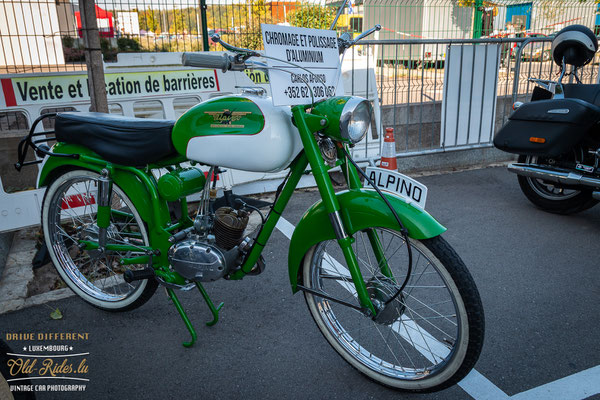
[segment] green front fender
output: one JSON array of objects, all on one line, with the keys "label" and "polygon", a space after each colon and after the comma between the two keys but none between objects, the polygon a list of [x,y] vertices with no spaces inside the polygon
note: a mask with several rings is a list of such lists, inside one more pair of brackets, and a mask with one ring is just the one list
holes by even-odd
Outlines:
[{"label": "green front fender", "polygon": [[[116,168],[111,176],[114,182],[125,191],[134,204],[142,219],[150,225],[153,221],[152,206],[148,189],[142,181],[132,173],[121,169]],[[100,173],[104,166],[72,158],[56,157],[51,156],[45,161],[39,175],[38,182],[38,187],[48,186],[56,177],[56,173],[70,169],[79,168],[90,170]],[[71,144],[58,143],[53,146],[52,151],[56,153],[73,154],[79,154],[101,159],[97,154],[85,147]],[[161,214],[168,216],[168,211],[165,203]]]},{"label": "green front fender", "polygon": [[[375,190],[356,190],[344,191],[336,194],[340,207],[340,214],[347,232],[351,235],[366,228],[379,227],[398,230],[399,226],[390,209]],[[311,247],[322,241],[335,239],[336,237],[327,212],[322,201],[318,201],[307,210],[296,227],[292,236],[288,258],[290,282],[294,293],[298,290],[297,285],[300,278],[300,269],[304,256]],[[416,239],[425,239],[438,236],[447,229],[439,223],[428,213],[407,203],[396,196],[384,194],[397,213],[408,232],[410,237]]]}]

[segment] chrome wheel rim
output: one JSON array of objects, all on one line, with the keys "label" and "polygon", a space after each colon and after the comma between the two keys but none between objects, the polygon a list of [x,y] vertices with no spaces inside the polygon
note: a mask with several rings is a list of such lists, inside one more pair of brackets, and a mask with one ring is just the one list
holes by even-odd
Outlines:
[{"label": "chrome wheel rim", "polygon": [[[553,201],[566,200],[575,197],[581,192],[577,190],[559,188],[550,183],[546,183],[542,180],[536,178],[526,177],[527,181],[534,192],[541,197]],[[537,164],[538,160],[538,157],[532,156],[528,156],[525,163],[532,164]]]},{"label": "chrome wheel rim", "polygon": [[[413,272],[401,296],[396,299],[399,317],[391,324],[378,324],[358,310],[310,294],[306,297],[315,304],[318,317],[337,343],[343,348],[348,355],[369,369],[390,378],[413,381],[433,376],[443,370],[453,358],[467,330],[466,321],[458,310],[458,301],[449,286],[454,284],[448,273],[438,260],[420,242],[411,242],[413,254]],[[390,285],[380,272],[369,244],[366,232],[360,232],[354,235],[355,240],[354,246],[365,282],[376,282],[380,286],[388,287],[383,291],[392,294],[401,284],[406,276],[407,256],[405,241],[397,232],[384,229],[376,229],[397,285]],[[350,275],[344,264],[336,241],[321,242],[315,249],[311,265],[310,284],[313,289],[322,291],[329,295],[358,305]]]},{"label": "chrome wheel rim", "polygon": [[[96,219],[97,179],[91,175],[86,175],[71,177],[59,186],[50,200],[48,212],[48,234],[52,251],[56,257],[57,267],[62,273],[62,277],[86,295],[103,302],[118,302],[140,293],[146,287],[146,281],[138,281],[128,284],[123,278],[124,269],[143,269],[147,265],[141,264],[123,266],[118,262],[122,259],[144,255],[143,251],[112,251],[102,254],[97,250],[88,251],[82,248],[81,240],[97,241],[97,231]],[[132,206],[131,202],[119,187],[113,184],[113,193],[110,201],[112,213],[107,235],[107,243],[148,246],[147,230]]]}]

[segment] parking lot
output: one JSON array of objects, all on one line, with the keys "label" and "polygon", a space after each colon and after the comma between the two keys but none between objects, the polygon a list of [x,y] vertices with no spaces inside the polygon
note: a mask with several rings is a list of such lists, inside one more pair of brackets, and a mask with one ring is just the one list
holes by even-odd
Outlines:
[{"label": "parking lot", "polygon": [[[600,276],[597,248],[600,235],[600,206],[573,216],[552,215],[536,209],[521,193],[515,176],[501,167],[419,177],[429,188],[427,210],[449,229],[444,236],[468,266],[479,288],[486,315],[486,336],[483,351],[473,373],[457,386],[432,394],[404,394],[379,386],[352,369],[326,343],[311,318],[301,294],[292,295],[289,286],[287,267],[288,231],[284,222],[274,234],[264,253],[267,269],[262,275],[237,282],[220,281],[205,285],[215,302],[225,301],[219,324],[210,328],[203,324],[212,317],[196,291],[181,293],[180,297],[198,331],[198,341],[192,349],[182,348],[181,342],[190,338],[179,316],[162,289],[145,305],[133,312],[113,314],[95,309],[74,297],[0,316],[1,332],[87,332],[90,338],[73,344],[74,352],[89,352],[86,399],[118,398],[287,399],[469,399],[504,399],[514,396],[519,399],[600,399],[600,347],[599,340]],[[292,226],[298,222],[302,214],[319,196],[315,190],[296,192],[283,216]],[[81,393],[36,393],[39,399],[81,397]],[[58,307],[64,316],[62,320],[51,320],[50,313]],[[25,342],[13,341],[11,347],[25,346]]]}]

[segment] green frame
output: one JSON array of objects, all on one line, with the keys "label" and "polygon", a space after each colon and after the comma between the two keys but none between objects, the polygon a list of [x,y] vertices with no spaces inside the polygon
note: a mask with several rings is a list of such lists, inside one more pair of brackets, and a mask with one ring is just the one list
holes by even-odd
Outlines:
[{"label": "green frame", "polygon": [[[293,106],[292,110],[293,122],[297,126],[304,149],[291,164],[289,178],[256,238],[254,244],[240,268],[228,276],[232,280],[242,279],[253,269],[308,165],[316,182],[321,198],[304,215],[295,230],[291,240],[288,260],[290,281],[293,293],[297,292],[301,277],[300,267],[305,254],[320,241],[334,239],[338,242],[353,280],[361,307],[368,313],[376,316],[376,310],[367,291],[352,245],[354,241],[352,234],[362,230],[368,230],[369,239],[380,262],[382,272],[389,276],[390,272],[384,258],[379,239],[372,228],[377,227],[400,229],[391,211],[377,193],[363,188],[357,170],[346,158],[343,143],[338,142],[338,162],[350,190],[336,194],[328,173],[330,169],[324,161],[314,134],[329,125],[326,115],[317,115],[315,109],[308,113],[309,106]],[[189,283],[176,272],[170,269],[167,254],[172,244],[168,241],[175,231],[192,226],[193,222],[189,216],[185,197],[181,198],[182,219],[171,222],[167,200],[161,197],[152,170],[157,168],[180,169],[180,163],[188,160],[180,155],[143,168],[131,167],[108,163],[99,156],[83,146],[61,143],[57,143],[51,150],[56,153],[78,154],[80,158],[49,157],[43,166],[38,183],[40,187],[48,185],[59,174],[78,167],[101,173],[104,169],[108,170],[110,178],[127,193],[148,228],[150,245],[145,255],[124,259],[122,264],[146,263],[151,257],[155,274],[168,284],[185,285]],[[418,239],[430,238],[441,234],[446,229],[427,213],[392,195],[386,195],[407,229],[410,237]],[[167,287],[167,291],[192,336],[192,340],[183,344],[190,347],[196,339],[196,333],[172,288]],[[218,321],[218,312],[222,304],[215,307],[200,283],[195,282],[213,315],[210,326]],[[139,247],[107,244],[107,250],[129,250],[140,253]],[[98,219],[108,225],[111,211],[98,208]],[[88,242],[83,243],[90,249],[98,248],[98,243]],[[335,216],[341,222],[334,227]]]}]

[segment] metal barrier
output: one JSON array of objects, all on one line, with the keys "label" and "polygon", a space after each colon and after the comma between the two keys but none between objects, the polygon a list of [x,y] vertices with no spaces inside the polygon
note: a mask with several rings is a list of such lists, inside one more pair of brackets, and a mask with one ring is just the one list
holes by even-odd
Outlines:
[{"label": "metal barrier", "polygon": [[[376,83],[381,103],[381,125],[395,128],[396,148],[398,157],[491,146],[494,134],[503,126],[512,111],[511,106],[516,99],[527,101],[534,86],[528,78],[557,79],[559,69],[551,59],[550,50],[551,37],[525,38],[448,39],[366,40],[352,54],[369,54],[370,68],[375,69]],[[598,83],[598,63],[600,56],[596,55],[594,61],[584,68],[580,76],[583,83]],[[448,90],[451,85],[458,91],[452,97]],[[355,76],[353,81],[360,82],[365,81],[363,76]],[[491,115],[477,116],[483,112]],[[491,83],[490,76],[495,77]]]},{"label": "metal barrier", "polygon": [[[260,23],[285,24],[315,28],[328,28],[341,1],[335,0],[200,0],[97,0],[96,13],[101,36],[101,45],[105,61],[115,61],[117,53],[146,51],[155,52],[203,51],[207,34],[218,33],[228,42],[241,47],[261,48]],[[596,30],[598,10],[595,2],[574,0],[504,0],[500,2],[488,2],[469,0],[366,0],[354,2],[342,15],[337,26],[338,31],[355,34],[375,24],[383,25],[379,39],[466,39],[484,37],[548,35],[570,24],[582,24]],[[82,30],[77,3],[65,0],[3,0],[0,4],[0,73],[71,71],[85,69],[81,35]],[[391,50],[389,57],[408,59],[408,54],[396,54],[396,49],[385,47],[384,51]],[[412,56],[416,59],[418,46],[414,46]],[[202,10],[205,10],[206,24],[202,23]],[[219,46],[211,45],[211,50],[223,50]],[[412,47],[402,47],[402,51],[409,52]]]}]

